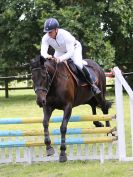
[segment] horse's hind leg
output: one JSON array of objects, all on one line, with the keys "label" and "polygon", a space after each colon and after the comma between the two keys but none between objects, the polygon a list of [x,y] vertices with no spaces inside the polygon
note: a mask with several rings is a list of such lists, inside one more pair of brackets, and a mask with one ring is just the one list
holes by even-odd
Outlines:
[{"label": "horse's hind leg", "polygon": [[[97,121],[93,121],[93,124],[97,127],[104,127],[104,126],[101,122]],[[96,106],[94,105],[91,106],[92,110],[92,114],[95,115],[96,115]]]},{"label": "horse's hind leg", "polygon": [[[108,114],[108,111],[112,104],[111,102],[107,101],[105,101],[105,106],[102,107],[102,110],[103,114]],[[108,121],[106,121],[106,127],[110,127],[110,122]],[[113,132],[111,132],[112,136],[116,136],[117,135]],[[109,134],[108,132],[107,135]]]},{"label": "horse's hind leg", "polygon": [[44,142],[46,146],[46,150],[47,156],[50,156],[54,154],[55,153],[53,147],[51,147],[51,142],[49,134],[49,128],[48,130],[49,124],[49,120],[51,116],[53,109],[52,109],[49,107],[45,107],[44,109],[43,107],[44,115],[43,123],[44,131]]},{"label": "horse's hind leg", "polygon": [[[105,100],[105,104],[102,108],[101,107],[103,114],[108,114],[109,107],[108,106]],[[106,121],[106,127],[110,127],[110,122],[108,121]]]},{"label": "horse's hind leg", "polygon": [[[105,100],[105,99],[104,95],[100,94],[96,96],[96,99],[101,108],[101,109],[103,113],[104,114],[108,114],[108,111],[112,104],[111,102]],[[106,121],[106,127],[110,127],[110,122],[108,121]]]}]

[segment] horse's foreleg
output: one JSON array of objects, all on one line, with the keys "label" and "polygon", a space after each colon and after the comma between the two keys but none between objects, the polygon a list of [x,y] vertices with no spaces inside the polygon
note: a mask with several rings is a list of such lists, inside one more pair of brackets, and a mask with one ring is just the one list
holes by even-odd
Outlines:
[{"label": "horse's foreleg", "polygon": [[67,156],[65,152],[66,150],[66,146],[65,141],[66,139],[67,125],[71,115],[72,109],[72,105],[71,104],[67,104],[67,105],[64,110],[64,114],[62,123],[60,128],[61,134],[61,142],[60,151],[61,149],[59,160],[60,162],[64,162],[67,161]]},{"label": "horse's foreleg", "polygon": [[46,150],[47,156],[50,156],[54,154],[54,150],[52,146],[51,148],[51,142],[49,134],[49,128],[48,130],[49,124],[49,120],[51,116],[53,109],[49,107],[44,107],[43,112],[44,110],[43,128],[44,126],[44,142],[46,146]]}]

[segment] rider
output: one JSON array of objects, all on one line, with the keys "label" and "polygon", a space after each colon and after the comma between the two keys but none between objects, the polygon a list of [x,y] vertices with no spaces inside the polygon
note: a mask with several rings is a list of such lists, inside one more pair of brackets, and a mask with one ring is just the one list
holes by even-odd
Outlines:
[{"label": "rider", "polygon": [[96,95],[101,93],[101,92],[98,87],[94,84],[93,80],[91,79],[89,71],[86,69],[85,64],[87,64],[87,62],[82,59],[82,47],[79,41],[76,40],[74,36],[72,36],[68,31],[59,28],[59,22],[54,18],[50,18],[46,20],[44,24],[44,32],[46,32],[47,33],[43,36],[41,46],[41,56],[44,56],[42,57],[52,59],[52,56],[48,54],[48,50],[49,46],[52,46],[55,50],[54,57],[56,58],[56,62],[59,63],[71,58],[73,60],[74,64],[78,66],[84,75],[85,78],[88,83],[92,86],[92,90],[95,96]]}]

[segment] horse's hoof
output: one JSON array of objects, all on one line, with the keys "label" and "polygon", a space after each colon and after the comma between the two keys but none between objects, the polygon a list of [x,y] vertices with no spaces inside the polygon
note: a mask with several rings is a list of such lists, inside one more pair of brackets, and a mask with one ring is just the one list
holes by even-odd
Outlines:
[{"label": "horse's hoof", "polygon": [[50,156],[54,154],[55,152],[53,147],[50,148],[46,150],[47,156]]},{"label": "horse's hoof", "polygon": [[107,137],[108,136],[111,134],[112,136],[116,136],[116,133],[112,132],[111,133],[107,133]]},{"label": "horse's hoof", "polygon": [[60,155],[59,158],[59,162],[66,162],[67,161],[67,157],[66,154],[64,155]]}]

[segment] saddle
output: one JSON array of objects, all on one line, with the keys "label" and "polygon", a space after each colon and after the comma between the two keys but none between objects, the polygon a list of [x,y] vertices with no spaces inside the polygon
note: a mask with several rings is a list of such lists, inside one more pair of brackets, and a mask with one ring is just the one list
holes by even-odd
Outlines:
[{"label": "saddle", "polygon": [[[85,78],[81,69],[75,65],[73,61],[70,59],[68,59],[66,63],[65,61],[66,66],[71,74],[72,74],[73,77],[79,86],[84,86],[88,85],[88,84]],[[95,72],[93,67],[88,65],[85,66],[89,73],[90,73],[90,77],[91,77],[94,83],[96,83],[98,79]]]}]

